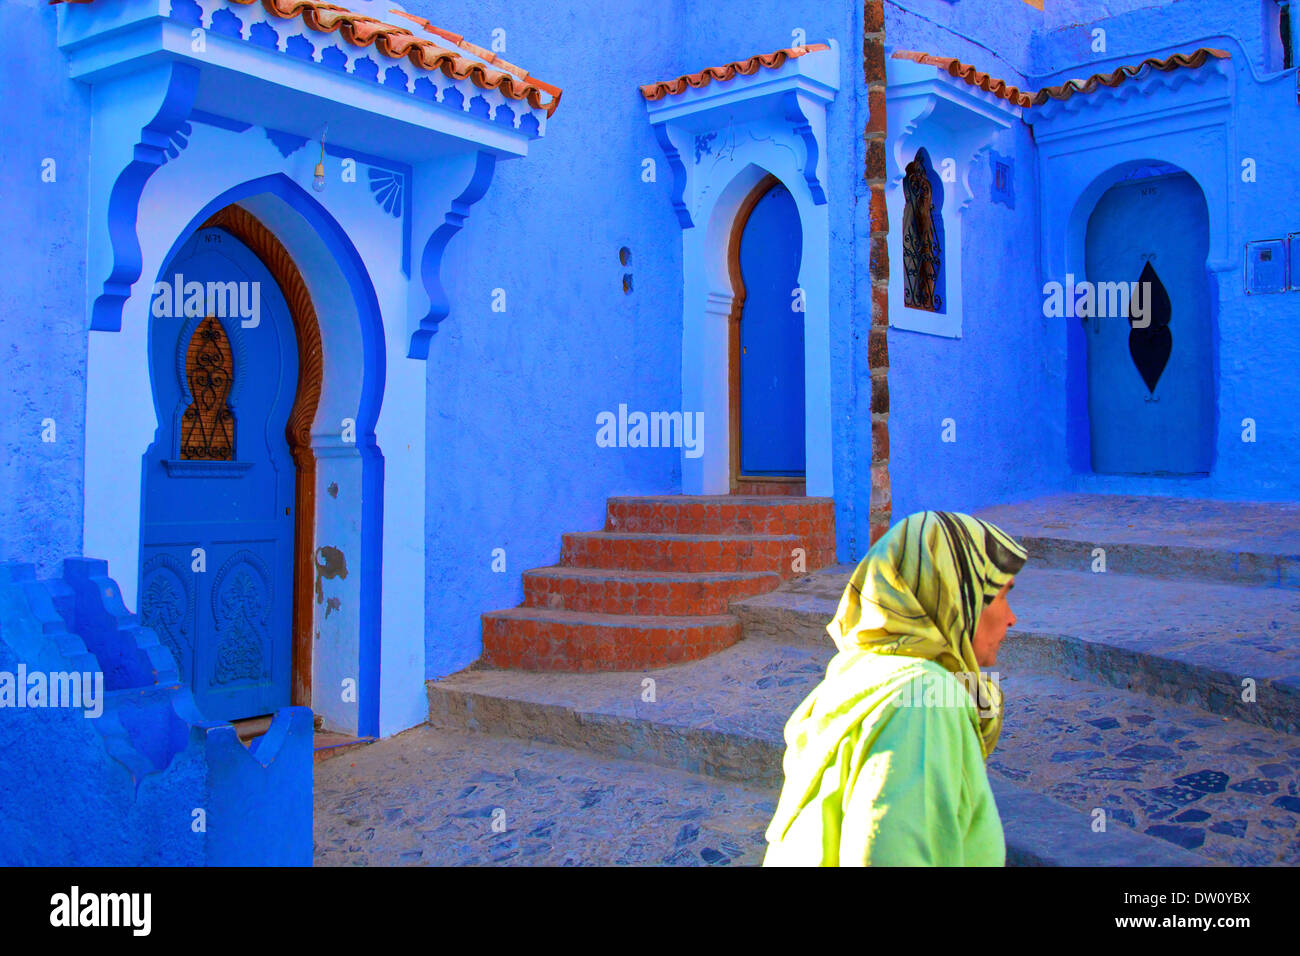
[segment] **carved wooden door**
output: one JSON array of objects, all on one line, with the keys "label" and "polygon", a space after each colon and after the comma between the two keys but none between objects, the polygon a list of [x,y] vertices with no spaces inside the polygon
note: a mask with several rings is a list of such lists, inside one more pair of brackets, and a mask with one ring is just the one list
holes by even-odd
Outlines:
[{"label": "carved wooden door", "polygon": [[269,713],[290,703],[295,471],[284,430],[294,401],[298,374],[296,340],[286,303],[267,269],[247,247],[221,228],[198,231],[175,255],[155,289],[150,318],[149,361],[159,428],[143,459],[139,610],[142,623],[153,628],[172,653],[203,714],[211,720],[232,720]]}]

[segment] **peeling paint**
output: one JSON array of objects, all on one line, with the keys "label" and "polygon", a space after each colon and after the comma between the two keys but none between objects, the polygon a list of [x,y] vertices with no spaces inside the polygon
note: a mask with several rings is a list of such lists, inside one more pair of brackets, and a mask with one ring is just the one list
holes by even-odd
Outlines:
[{"label": "peeling paint", "polygon": [[323,603],[324,599],[322,583],[323,579],[346,579],[348,572],[344,555],[340,549],[332,546],[323,546],[317,549],[315,560],[316,572],[316,583],[315,588],[317,604]]},{"label": "peeling paint", "polygon": [[331,613],[340,609],[341,603],[339,597],[330,597],[326,603],[326,608],[325,617],[327,620]]},{"label": "peeling paint", "polygon": [[337,498],[339,489],[337,482],[330,482],[326,490],[329,495],[333,498]]}]

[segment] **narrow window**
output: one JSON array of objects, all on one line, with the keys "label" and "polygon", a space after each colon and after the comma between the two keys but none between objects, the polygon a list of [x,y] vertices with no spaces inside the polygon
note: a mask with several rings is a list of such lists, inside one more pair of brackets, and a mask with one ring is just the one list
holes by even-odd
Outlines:
[{"label": "narrow window", "polygon": [[207,316],[199,325],[188,343],[185,362],[186,380],[192,400],[183,412],[180,457],[184,459],[209,460],[234,460],[234,416],[227,404],[234,374],[232,353],[228,338],[219,321],[214,316]]},{"label": "narrow window", "polygon": [[1297,8],[1295,0],[1262,0],[1262,13],[1265,68],[1269,71],[1288,70],[1296,65],[1293,38],[1295,27],[1295,16]]},{"label": "narrow window", "polygon": [[1291,4],[1285,0],[1280,4],[1279,17],[1279,37],[1282,49],[1283,69],[1290,69],[1295,65],[1292,38]]},{"label": "narrow window", "polygon": [[936,198],[942,205],[942,188],[930,164],[928,154],[922,148],[906,167],[904,180],[903,249],[905,280],[904,303],[907,307],[938,313],[943,313],[943,250],[941,221],[936,212]]}]

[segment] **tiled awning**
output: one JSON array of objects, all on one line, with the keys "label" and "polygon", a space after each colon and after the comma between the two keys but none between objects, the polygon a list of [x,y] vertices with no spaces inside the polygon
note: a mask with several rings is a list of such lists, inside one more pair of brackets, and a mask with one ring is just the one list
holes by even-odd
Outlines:
[{"label": "tiled awning", "polygon": [[893,53],[893,58],[911,60],[918,63],[935,66],[946,71],[952,76],[963,80],[970,85],[990,93],[1019,107],[1026,108],[1033,104],[1033,94],[1022,91],[1011,85],[953,57],[941,57],[922,52],[901,50]]},{"label": "tiled awning", "polygon": [[899,50],[892,55],[897,59],[906,59],[940,68],[971,85],[1023,108],[1042,105],[1053,100],[1066,100],[1077,94],[1088,95],[1102,87],[1113,88],[1147,70],[1158,72],[1170,72],[1185,68],[1199,68],[1211,59],[1229,59],[1230,54],[1222,50],[1210,48],[1200,48],[1188,54],[1176,54],[1163,58],[1150,57],[1135,65],[1122,66],[1108,73],[1096,73],[1084,79],[1072,79],[1061,84],[1044,88],[1034,92],[1024,91],[953,57],[942,57],[923,52]]},{"label": "tiled awning", "polygon": [[[703,154],[711,151],[708,144],[717,136],[730,143],[738,126],[761,130],[766,142],[789,141],[787,154],[803,158],[795,174],[807,184],[813,205],[825,204],[826,146],[824,136],[825,110],[839,88],[838,44],[832,40],[787,48],[640,86],[648,117],[674,173],[673,206],[684,229],[691,229],[695,223],[692,208],[698,206],[697,188],[703,180],[695,175]],[[771,171],[773,159],[765,155],[758,164]],[[693,163],[685,163],[682,157],[694,155]],[[736,150],[728,148],[727,155],[734,159]]]},{"label": "tiled awning", "polygon": [[[559,88],[531,77],[525,70],[499,59],[495,54],[468,42],[461,36],[436,27],[425,20],[395,10],[391,12],[411,19],[455,49],[415,35],[410,29],[357,13],[345,7],[317,0],[227,0],[231,4],[243,6],[258,4],[270,15],[284,20],[301,19],[306,28],[319,33],[337,33],[350,45],[361,48],[373,46],[382,56],[395,60],[405,60],[419,70],[440,72],[450,79],[468,80],[481,89],[496,90],[510,99],[525,100],[534,109],[544,110],[548,117],[554,113],[562,96]],[[94,0],[48,0],[52,4],[62,3],[87,4]]]},{"label": "tiled awning", "polygon": [[[58,45],[66,56],[69,77],[91,87],[92,182],[90,188],[91,239],[88,264],[91,329],[116,330],[145,265],[138,225],[141,197],[160,172],[170,198],[196,211],[245,187],[295,203],[304,187],[321,189],[327,155],[339,161],[341,182],[357,182],[356,163],[368,168],[369,189],[333,190],[304,209],[327,209],[334,220],[356,214],[356,200],[373,201],[395,224],[382,256],[398,255],[402,279],[423,285],[414,292],[432,303],[424,316],[410,324],[410,357],[425,358],[429,338],[447,311],[437,269],[443,248],[487,189],[498,161],[526,155],[557,107],[561,91],[461,37],[415,18],[412,29],[321,0],[65,0],[58,4]],[[385,0],[367,0],[366,10],[382,10]],[[174,232],[189,227],[185,222],[168,223]]]},{"label": "tiled awning", "polygon": [[713,81],[725,82],[739,75],[751,76],[761,69],[778,69],[788,61],[813,52],[829,50],[827,44],[816,44],[785,48],[766,54],[761,54],[683,75],[670,80],[654,82],[639,87],[646,101],[658,101],[667,96],[680,94],[689,88],[701,88]]},{"label": "tiled awning", "polygon": [[1076,94],[1091,94],[1100,87],[1114,88],[1125,81],[1136,77],[1145,69],[1160,72],[1171,72],[1184,68],[1199,68],[1211,59],[1230,59],[1230,54],[1222,50],[1210,48],[1200,48],[1189,54],[1175,54],[1165,58],[1148,58],[1135,65],[1123,66],[1109,73],[1094,74],[1083,80],[1069,80],[1062,84],[1039,90],[1034,96],[1034,105],[1041,105],[1050,100],[1065,100]]}]

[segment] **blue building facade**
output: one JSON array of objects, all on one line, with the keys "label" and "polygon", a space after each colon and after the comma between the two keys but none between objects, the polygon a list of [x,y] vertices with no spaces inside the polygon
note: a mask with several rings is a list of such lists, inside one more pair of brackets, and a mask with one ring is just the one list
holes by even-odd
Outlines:
[{"label": "blue building facade", "polygon": [[[424,682],[466,667],[483,653],[480,614],[521,602],[521,571],[557,562],[563,532],[600,526],[611,495],[721,495],[745,490],[733,460],[745,432],[730,391],[731,327],[747,299],[727,265],[733,230],[774,187],[788,197],[784,227],[799,267],[788,310],[802,333],[773,350],[785,370],[755,407],[794,406],[770,447],[803,452],[796,492],[834,499],[837,560],[856,561],[889,518],[923,508],[969,509],[1056,492],[1091,491],[1252,500],[1300,499],[1300,218],[1296,218],[1296,38],[1278,0],[920,0],[718,3],[350,2],[351,12],[274,0],[25,0],[0,6],[0,31],[15,41],[0,71],[8,103],[0,196],[16,216],[0,318],[5,373],[0,555],[23,581],[62,581],[69,556],[104,560],[124,606],[173,655],[139,681],[236,703],[163,708],[126,734],[137,748],[161,727],[283,710],[290,749],[306,706],[326,730],[385,737],[424,720]],[[695,443],[602,441],[599,422],[631,411],[701,422]],[[273,284],[279,298],[238,300],[211,326],[212,295],[191,310],[187,281]],[[35,610],[17,607],[0,633],[16,664],[36,645],[9,638]],[[222,513],[232,516],[207,539],[182,530],[179,515]],[[103,736],[76,738],[106,767],[120,763]],[[254,704],[220,690],[243,682],[269,688]],[[288,628],[280,659],[260,651]]]}]

